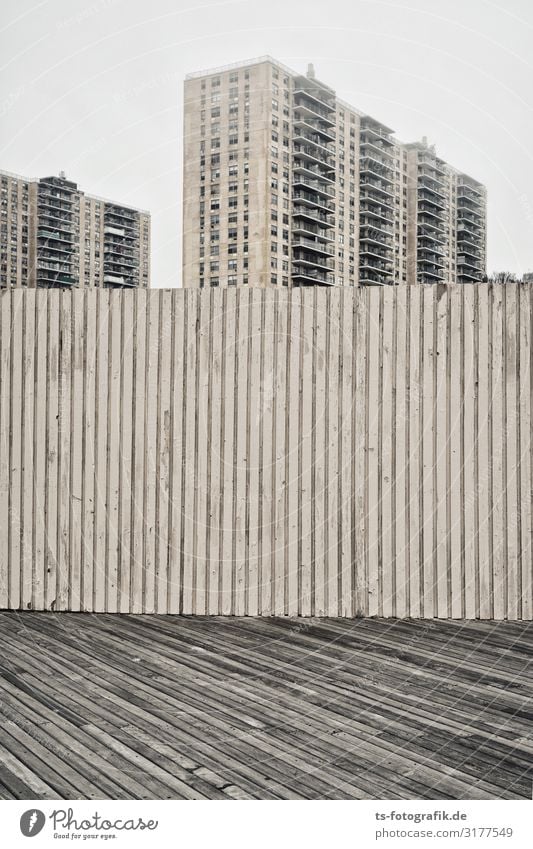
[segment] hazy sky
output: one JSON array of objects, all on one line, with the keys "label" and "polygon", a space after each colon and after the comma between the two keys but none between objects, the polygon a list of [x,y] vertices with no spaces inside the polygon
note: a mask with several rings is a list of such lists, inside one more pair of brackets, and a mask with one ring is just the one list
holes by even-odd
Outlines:
[{"label": "hazy sky", "polygon": [[388,124],[404,142],[427,136],[442,158],[486,183],[489,195],[488,270],[533,271],[533,0],[387,0],[231,0],[205,3],[180,0],[87,0],[3,0],[0,28],[0,169],[38,177],[63,171],[85,191],[145,208],[152,212],[153,286],[180,286],[182,80],[186,73],[269,54],[300,72],[312,61],[318,77],[334,87],[341,98]]}]

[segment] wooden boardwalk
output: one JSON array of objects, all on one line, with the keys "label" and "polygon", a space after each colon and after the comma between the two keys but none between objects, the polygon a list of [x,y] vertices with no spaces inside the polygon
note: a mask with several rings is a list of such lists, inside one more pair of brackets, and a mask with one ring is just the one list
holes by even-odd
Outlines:
[{"label": "wooden boardwalk", "polygon": [[0,635],[3,650],[0,671],[0,797],[4,799],[59,798],[155,798],[198,799],[531,798],[533,771],[533,679],[528,665],[533,654],[532,623],[382,620],[249,619],[129,615],[1,612]]}]

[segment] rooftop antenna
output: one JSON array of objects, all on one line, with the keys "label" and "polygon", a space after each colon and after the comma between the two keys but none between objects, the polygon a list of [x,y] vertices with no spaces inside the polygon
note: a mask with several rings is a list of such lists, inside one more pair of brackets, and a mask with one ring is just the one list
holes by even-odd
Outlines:
[{"label": "rooftop antenna", "polygon": [[307,72],[307,76],[310,80],[315,78],[315,74],[314,65],[311,63],[308,64]]},{"label": "rooftop antenna", "polygon": [[62,169],[59,173],[60,180],[61,179],[66,179],[65,173]]}]

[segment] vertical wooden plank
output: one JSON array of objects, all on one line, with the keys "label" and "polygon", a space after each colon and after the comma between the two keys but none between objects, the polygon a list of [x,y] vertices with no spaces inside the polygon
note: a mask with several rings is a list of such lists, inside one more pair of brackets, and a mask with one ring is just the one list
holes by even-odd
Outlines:
[{"label": "vertical wooden plank", "polygon": [[184,484],[185,460],[183,440],[186,405],[184,394],[185,362],[186,351],[185,346],[185,298],[187,293],[182,289],[172,291],[173,329],[170,354],[173,360],[172,387],[172,432],[171,515],[169,577],[168,600],[168,612],[174,614],[181,613],[182,561],[182,542],[184,511]]},{"label": "vertical wooden plank", "polygon": [[34,397],[33,435],[34,452],[33,467],[33,502],[32,506],[33,524],[33,559],[31,608],[37,610],[43,610],[45,602],[44,590],[45,584],[45,536],[46,530],[45,519],[46,431],[47,355],[47,306],[46,293],[41,290],[36,290],[35,298]]},{"label": "vertical wooden plank", "polygon": [[532,394],[531,390],[532,380],[531,359],[533,355],[531,333],[531,285],[520,285],[519,304],[520,323],[519,328],[519,373],[520,385],[519,390],[520,408],[519,412],[520,432],[520,547],[521,583],[521,619],[531,620],[533,616],[532,577],[533,568],[532,547],[532,483],[531,452],[532,448],[531,431],[531,404]]},{"label": "vertical wooden plank", "polygon": [[300,572],[299,577],[299,613],[303,616],[309,616],[314,608],[312,604],[312,584],[313,514],[312,509],[313,485],[312,462],[313,427],[313,402],[314,388],[312,379],[314,351],[314,307],[315,289],[301,291],[301,313],[302,339],[300,355],[300,411],[299,422],[300,438],[299,461],[299,539],[300,551],[298,560]]},{"label": "vertical wooden plank", "polygon": [[170,400],[170,386],[171,374],[169,350],[171,342],[171,324],[172,320],[171,299],[172,294],[170,290],[158,290],[159,327],[158,373],[158,418],[157,467],[156,510],[155,569],[155,608],[158,613],[167,613],[169,530],[168,525],[169,507],[171,421]]},{"label": "vertical wooden plank", "polygon": [[366,475],[367,495],[367,514],[366,518],[367,536],[367,567],[368,603],[367,616],[377,616],[380,612],[380,560],[381,546],[379,537],[380,529],[380,449],[381,399],[380,395],[381,381],[381,349],[382,289],[368,289],[367,370],[367,395],[366,399],[367,415],[367,432],[366,436],[367,454],[367,471]]},{"label": "vertical wooden plank", "polygon": [[433,287],[425,286],[422,293],[422,301],[424,332],[423,363],[423,423],[422,427],[423,487],[423,618],[433,618],[435,614],[434,603],[435,586],[434,581],[434,541],[435,499],[433,469],[434,463],[435,410],[434,405],[434,311],[435,303]]},{"label": "vertical wooden plank", "polygon": [[119,499],[118,558],[118,612],[127,613],[131,611],[131,581],[132,559],[132,505],[135,482],[132,449],[135,423],[133,401],[134,337],[134,309],[137,292],[123,291],[122,296],[122,331],[121,364],[120,436]]},{"label": "vertical wooden plank", "polygon": [[95,439],[94,496],[95,500],[94,549],[94,579],[93,592],[95,612],[104,612],[106,608],[106,589],[107,583],[106,560],[106,523],[107,501],[107,456],[108,434],[107,421],[109,342],[109,312],[110,290],[100,289],[96,292],[97,302],[97,344],[95,378]]},{"label": "vertical wooden plank", "polygon": [[96,417],[95,402],[96,380],[96,348],[98,343],[96,322],[97,296],[96,292],[86,290],[85,295],[84,374],[82,419],[83,427],[83,463],[84,467],[82,501],[82,549],[81,572],[81,611],[93,612],[94,579],[96,566],[93,556],[94,552],[93,548],[95,529],[95,482],[94,471],[96,459],[95,450],[95,429]]},{"label": "vertical wooden plank", "polygon": [[504,504],[505,481],[504,476],[504,458],[503,449],[505,437],[504,424],[503,385],[505,378],[503,367],[503,349],[504,337],[502,293],[503,286],[493,285],[492,290],[492,380],[491,394],[492,456],[491,504],[492,546],[494,585],[494,619],[505,619],[506,609],[505,597],[506,587]]},{"label": "vertical wooden plank", "polygon": [[11,370],[11,311],[12,297],[11,290],[0,292],[0,515],[5,518],[0,522],[0,607],[5,608],[9,606],[9,595],[8,591],[10,570],[9,543],[9,530],[11,522],[10,509],[10,424],[12,397]]},{"label": "vertical wooden plank", "polygon": [[59,368],[59,434],[58,495],[58,553],[57,596],[55,610],[68,610],[70,566],[70,511],[71,489],[70,473],[71,411],[71,338],[72,312],[72,292],[62,291],[60,297],[60,345]]},{"label": "vertical wooden plank", "polygon": [[249,389],[248,372],[249,324],[249,292],[238,288],[236,295],[238,314],[238,326],[236,374],[236,395],[234,400],[236,445],[235,450],[236,465],[235,474],[234,515],[235,553],[234,590],[234,613],[238,616],[244,615],[246,607],[247,581],[246,569],[247,555],[247,528],[246,519],[248,499],[247,490],[248,463],[247,442],[248,419],[247,414],[248,405],[247,398]]},{"label": "vertical wooden plank", "polygon": [[339,497],[340,468],[339,463],[339,447],[340,439],[339,414],[341,387],[339,365],[339,349],[342,331],[341,320],[341,288],[327,290],[328,332],[326,375],[328,416],[326,435],[327,486],[325,491],[327,543],[325,553],[325,576],[326,584],[325,613],[330,616],[339,616],[339,585],[342,574],[339,543],[339,529],[341,525],[341,503]]},{"label": "vertical wooden plank", "polygon": [[327,292],[318,287],[315,292],[314,376],[313,451],[313,466],[314,484],[312,497],[313,509],[313,528],[314,550],[313,564],[314,580],[314,615],[321,616],[326,614],[328,582],[327,523],[327,466],[329,447],[327,440],[327,432],[329,425],[329,411],[327,407],[327,365],[328,343]]},{"label": "vertical wooden plank", "polygon": [[447,368],[448,346],[448,297],[449,287],[439,286],[436,291],[436,348],[434,360],[435,370],[435,459],[434,480],[436,509],[435,544],[435,615],[441,618],[449,618],[448,599],[447,514],[447,484],[448,400]]},{"label": "vertical wooden plank", "polygon": [[489,358],[491,354],[489,346],[489,290],[487,285],[480,285],[478,289],[478,371],[477,375],[478,385],[478,423],[476,436],[478,459],[478,478],[477,482],[478,502],[477,524],[479,568],[479,614],[482,619],[492,619],[493,612],[492,595],[493,595],[491,562],[490,557],[490,466],[491,462],[489,418],[490,391],[489,382]]},{"label": "vertical wooden plank", "polygon": [[23,458],[22,454],[23,390],[23,368],[24,330],[25,290],[13,290],[11,296],[12,300],[11,351],[11,388],[10,447],[9,467],[11,471],[10,484],[9,521],[9,542],[8,561],[9,565],[8,588],[8,607],[12,609],[20,609],[21,604],[22,536],[22,472]]},{"label": "vertical wooden plank", "polygon": [[235,468],[234,445],[235,414],[234,407],[237,320],[236,311],[236,292],[232,290],[225,290],[225,323],[226,335],[224,351],[224,372],[223,411],[224,418],[222,451],[223,467],[221,476],[223,488],[222,505],[222,556],[220,594],[220,611],[223,616],[233,614],[234,544],[233,518],[234,510],[234,472]]},{"label": "vertical wooden plank", "polygon": [[207,486],[208,454],[209,450],[208,435],[210,424],[210,345],[213,329],[210,307],[210,300],[201,297],[199,307],[199,344],[198,351],[199,361],[197,378],[198,394],[197,400],[198,420],[197,447],[197,460],[198,464],[195,513],[195,530],[196,534],[195,547],[196,578],[195,611],[200,615],[207,613],[207,603],[206,590],[208,581],[206,573],[207,565],[207,507],[208,493]]},{"label": "vertical wooden plank", "polygon": [[47,373],[46,377],[47,393],[45,426],[46,476],[45,504],[46,516],[45,557],[45,576],[44,597],[45,609],[52,610],[56,607],[58,571],[58,470],[59,448],[59,359],[60,337],[60,292],[44,292],[47,302]]},{"label": "vertical wooden plank", "polygon": [[355,506],[356,494],[354,490],[355,482],[353,474],[354,459],[352,455],[352,425],[354,413],[354,405],[353,384],[357,353],[354,349],[354,291],[343,288],[341,292],[341,306],[342,318],[339,345],[339,383],[340,391],[339,414],[339,431],[337,461],[339,470],[339,531],[338,540],[339,552],[338,615],[351,618],[355,612],[354,608],[355,584],[354,577],[359,564],[352,562],[352,517]]},{"label": "vertical wooden plank", "polygon": [[462,562],[462,525],[463,519],[462,504],[462,381],[462,286],[452,286],[449,291],[450,307],[450,335],[449,339],[450,357],[450,399],[448,455],[449,475],[447,497],[447,502],[449,517],[449,567],[450,571],[449,592],[449,600],[450,614],[452,618],[462,618],[464,614],[464,602]]},{"label": "vertical wooden plank", "polygon": [[520,458],[518,436],[518,423],[519,403],[518,390],[519,378],[517,362],[518,345],[517,324],[517,303],[518,287],[513,285],[505,286],[506,315],[505,338],[505,352],[506,424],[505,430],[506,460],[506,479],[505,483],[506,505],[507,553],[507,603],[506,618],[514,620],[519,618],[519,600],[521,593],[519,574],[519,515],[520,507],[517,496],[518,492]]},{"label": "vertical wooden plank", "polygon": [[147,324],[148,319],[147,310],[148,293],[140,289],[136,294],[134,306],[133,353],[134,374],[133,379],[133,441],[132,470],[133,480],[131,514],[132,520],[130,604],[132,613],[142,613],[144,608],[143,584],[144,566],[143,546],[144,542],[144,495],[146,483],[145,475],[146,455],[145,457],[146,375],[147,367],[146,358]]},{"label": "vertical wooden plank", "polygon": [[423,523],[422,501],[423,491],[421,468],[422,464],[422,374],[421,366],[422,336],[422,288],[413,286],[409,288],[409,351],[408,416],[409,435],[408,492],[409,517],[408,534],[409,583],[408,587],[409,601],[408,609],[410,617],[417,618],[423,616],[422,599],[422,552],[421,539]]},{"label": "vertical wooden plank", "polygon": [[273,523],[271,609],[275,615],[283,615],[285,608],[285,569],[286,539],[285,535],[286,465],[285,423],[287,414],[286,399],[287,355],[288,290],[281,290],[277,295],[274,318],[275,322],[273,376],[273,453],[272,457],[273,469],[272,477],[273,489],[272,506],[273,510],[272,519]]},{"label": "vertical wooden plank", "polygon": [[475,409],[477,389],[476,384],[476,354],[474,342],[475,308],[474,289],[466,285],[463,289],[463,323],[464,345],[463,376],[463,443],[464,447],[463,468],[463,476],[464,488],[463,492],[464,532],[465,615],[467,619],[476,617],[476,574],[477,570],[475,538],[476,534],[475,517],[476,496],[475,475],[475,446],[474,442],[475,420]]},{"label": "vertical wooden plank", "polygon": [[362,616],[368,611],[369,588],[368,583],[367,550],[368,527],[367,522],[367,501],[368,487],[367,474],[368,440],[367,417],[367,339],[369,320],[367,290],[359,287],[354,293],[354,303],[352,337],[353,352],[352,399],[352,444],[351,448],[352,460],[352,495],[353,499],[351,525],[352,540],[351,549],[353,562],[352,571],[353,602],[351,615]]},{"label": "vertical wooden plank", "polygon": [[302,328],[301,289],[290,289],[290,331],[288,337],[288,369],[286,405],[286,428],[285,437],[287,448],[286,480],[287,540],[287,572],[286,577],[287,585],[286,614],[294,616],[298,614],[298,585],[299,564],[298,555],[298,495],[299,491],[298,462],[300,439],[300,354],[302,342]]},{"label": "vertical wooden plank", "polygon": [[34,413],[34,391],[35,333],[35,289],[28,289],[24,294],[24,338],[23,347],[16,353],[23,358],[22,432],[21,437],[22,443],[21,512],[21,569],[20,604],[23,609],[31,608],[33,593],[32,585],[33,573],[33,459],[34,437],[33,425]]},{"label": "vertical wooden plank", "polygon": [[262,519],[262,504],[260,492],[260,480],[261,446],[260,442],[261,424],[261,358],[264,336],[262,330],[262,292],[253,287],[250,291],[250,307],[252,322],[251,331],[249,421],[250,425],[249,442],[249,534],[248,567],[247,612],[250,616],[258,615],[260,608],[261,589],[259,583],[260,568],[259,563],[260,528]]},{"label": "vertical wooden plank", "polygon": [[106,612],[118,612],[118,558],[119,536],[119,500],[120,442],[121,364],[121,326],[122,322],[121,309],[122,291],[111,289],[110,300],[109,350],[108,375],[108,402],[107,407],[108,423],[107,482],[106,499],[107,505],[106,528]]},{"label": "vertical wooden plank", "polygon": [[400,618],[408,617],[407,598],[407,588],[409,576],[407,549],[407,530],[408,512],[406,508],[406,493],[408,454],[406,450],[407,420],[406,351],[406,342],[407,326],[406,319],[408,286],[397,287],[396,293],[395,349],[394,366],[395,409],[394,446],[394,500],[393,504],[394,522],[393,530],[395,571],[395,602],[394,615]]},{"label": "vertical wooden plank", "polygon": [[144,431],[145,435],[145,480],[143,514],[144,518],[143,583],[143,613],[156,613],[155,582],[156,556],[156,490],[158,482],[157,477],[157,456],[156,452],[158,425],[158,387],[157,383],[159,347],[159,294],[156,289],[147,293],[146,346],[146,382]]},{"label": "vertical wooden plank", "polygon": [[260,401],[261,413],[261,445],[260,472],[261,476],[260,495],[262,512],[261,519],[260,575],[260,615],[272,615],[272,603],[271,589],[274,578],[272,571],[273,507],[273,459],[272,450],[274,387],[274,333],[275,295],[267,289],[263,294],[263,325],[264,341],[261,379],[261,397]]},{"label": "vertical wooden plank", "polygon": [[75,289],[71,292],[72,304],[71,374],[71,381],[69,390],[71,431],[70,474],[70,514],[69,518],[70,534],[68,597],[68,610],[81,611],[81,600],[82,532],[83,482],[83,432],[84,428],[83,413],[84,365],[84,290]]},{"label": "vertical wooden plank", "polygon": [[221,512],[222,503],[221,498],[222,446],[223,400],[223,364],[225,341],[223,302],[225,297],[223,289],[211,290],[210,297],[211,301],[212,371],[210,429],[210,476],[209,499],[209,548],[208,603],[207,613],[217,615],[220,611],[220,588],[222,579],[221,568],[221,553],[220,544],[222,537]]},{"label": "vertical wooden plank", "polygon": [[388,286],[383,288],[382,323],[382,344],[381,407],[381,454],[380,483],[381,505],[381,560],[379,578],[380,615],[391,617],[395,615],[396,601],[396,564],[393,535],[393,499],[395,492],[393,486],[396,471],[393,456],[393,441],[396,424],[396,389],[393,378],[394,370],[394,342],[396,318],[396,311],[394,303],[396,296],[396,290]]}]

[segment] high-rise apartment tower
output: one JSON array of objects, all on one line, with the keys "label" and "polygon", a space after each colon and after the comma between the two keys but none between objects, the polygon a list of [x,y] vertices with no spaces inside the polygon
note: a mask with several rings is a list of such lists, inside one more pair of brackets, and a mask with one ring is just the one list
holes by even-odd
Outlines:
[{"label": "high-rise apartment tower", "polygon": [[244,63],[188,76],[185,81],[184,126],[183,276],[184,286],[281,285],[376,285],[442,281],[464,283],[482,279],[485,272],[485,189],[480,183],[445,164],[425,142],[409,145],[400,144],[386,125],[338,99],[333,89],[317,79],[311,64],[305,76],[294,72],[268,56]]},{"label": "high-rise apartment tower", "polygon": [[150,287],[150,215],[146,212],[85,194],[63,175],[34,180],[0,171],[0,287],[17,286],[42,287],[98,286],[105,287]]}]

